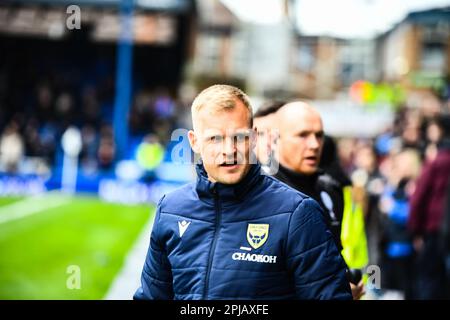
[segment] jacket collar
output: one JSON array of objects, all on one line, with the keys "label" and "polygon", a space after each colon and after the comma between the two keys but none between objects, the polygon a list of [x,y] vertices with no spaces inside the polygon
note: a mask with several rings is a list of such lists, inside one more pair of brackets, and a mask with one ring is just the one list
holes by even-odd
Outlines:
[{"label": "jacket collar", "polygon": [[285,182],[290,182],[287,184],[297,185],[301,186],[304,185],[311,186],[315,184],[319,176],[324,173],[323,170],[319,169],[314,173],[310,175],[306,175],[292,170],[280,164],[279,165],[279,170],[275,177]]},{"label": "jacket collar", "polygon": [[323,174],[322,170],[318,169],[316,173],[309,175],[302,174],[294,171],[283,166],[283,165],[279,164],[279,168],[278,172],[274,175],[277,179],[285,183],[291,187],[315,199],[319,199],[318,198],[316,187],[319,175]]},{"label": "jacket collar", "polygon": [[238,183],[230,185],[217,182],[215,183],[208,180],[208,176],[202,162],[196,165],[197,176],[196,189],[200,199],[214,201],[215,192],[219,196],[222,201],[239,201],[256,185],[261,177],[261,167],[259,163],[251,165],[250,169],[244,178]]}]

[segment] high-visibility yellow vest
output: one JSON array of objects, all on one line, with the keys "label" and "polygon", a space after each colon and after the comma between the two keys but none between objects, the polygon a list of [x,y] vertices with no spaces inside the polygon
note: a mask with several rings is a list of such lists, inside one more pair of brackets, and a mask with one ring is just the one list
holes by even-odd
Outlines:
[{"label": "high-visibility yellow vest", "polygon": [[349,268],[356,269],[363,269],[368,263],[368,253],[363,210],[362,206],[354,201],[352,197],[352,186],[343,187],[344,203],[344,209],[341,230],[342,255]]},{"label": "high-visibility yellow vest", "polygon": [[155,169],[162,161],[164,157],[164,153],[165,151],[163,147],[158,143],[153,143],[143,142],[138,146],[136,155],[138,164],[143,168],[150,171]]}]

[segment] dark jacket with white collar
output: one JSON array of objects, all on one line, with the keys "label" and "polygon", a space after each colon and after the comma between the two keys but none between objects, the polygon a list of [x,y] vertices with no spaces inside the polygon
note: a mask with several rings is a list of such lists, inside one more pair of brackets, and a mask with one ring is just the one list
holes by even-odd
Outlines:
[{"label": "dark jacket with white collar", "polygon": [[141,286],[133,296],[137,299],[352,299],[350,288],[345,276],[345,265],[327,228],[317,202],[271,177],[261,174],[259,165],[253,165],[242,181],[232,186],[210,182],[202,165],[197,165],[198,182],[186,185],[164,196],[158,204],[151,240],[141,279]]}]

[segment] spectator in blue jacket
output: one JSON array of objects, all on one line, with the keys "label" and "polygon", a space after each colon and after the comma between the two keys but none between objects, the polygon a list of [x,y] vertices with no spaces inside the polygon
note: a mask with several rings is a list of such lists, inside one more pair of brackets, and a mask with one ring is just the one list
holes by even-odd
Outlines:
[{"label": "spectator in blue jacket", "polygon": [[407,224],[410,207],[409,203],[412,192],[414,189],[414,184],[420,170],[420,157],[416,150],[407,148],[396,154],[390,155],[391,167],[387,177],[387,183],[381,196],[379,208],[381,213],[383,214],[380,220],[383,230],[381,241],[381,269],[383,270],[382,283],[382,289],[397,290],[402,292],[406,300],[412,299],[413,269],[413,256],[414,252],[411,234],[407,231]]},{"label": "spectator in blue jacket", "polygon": [[188,136],[192,149],[201,156],[201,161],[196,167],[198,177],[196,182],[184,186],[164,196],[158,204],[149,249],[142,273],[141,286],[134,295],[135,299],[346,299],[352,300],[350,288],[345,276],[346,268],[324,220],[320,207],[316,201],[269,176],[262,174],[253,152],[255,137],[252,127],[252,109],[247,95],[237,88],[226,85],[215,85],[204,90],[195,99],[192,106],[193,129]]}]

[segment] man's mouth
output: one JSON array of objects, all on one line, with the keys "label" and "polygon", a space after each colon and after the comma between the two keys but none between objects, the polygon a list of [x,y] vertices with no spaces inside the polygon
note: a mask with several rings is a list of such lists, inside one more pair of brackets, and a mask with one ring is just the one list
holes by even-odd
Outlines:
[{"label": "man's mouth", "polygon": [[318,161],[318,157],[316,156],[307,156],[309,157],[305,157],[305,161],[306,160],[309,162],[316,162]]},{"label": "man's mouth", "polygon": [[225,162],[219,165],[222,167],[233,167],[237,165],[238,163],[238,161],[235,161],[231,162]]},{"label": "man's mouth", "polygon": [[219,165],[221,167],[226,167],[224,168],[231,167],[235,167],[237,165],[241,164],[239,156],[234,158],[222,159],[222,160]]}]

